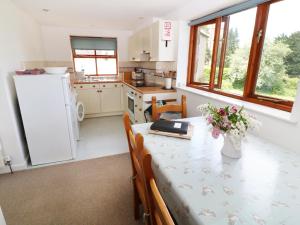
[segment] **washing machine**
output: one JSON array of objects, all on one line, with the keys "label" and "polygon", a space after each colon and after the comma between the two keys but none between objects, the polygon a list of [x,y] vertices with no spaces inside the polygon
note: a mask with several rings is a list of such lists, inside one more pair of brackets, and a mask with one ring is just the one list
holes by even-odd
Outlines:
[{"label": "washing machine", "polygon": [[84,117],[84,106],[82,102],[78,101],[77,95],[78,97],[78,95],[76,91],[73,91],[73,96],[72,101],[73,101],[72,105],[73,109],[72,108],[73,114],[73,119],[74,135],[79,142],[80,139],[80,122],[83,121]]}]

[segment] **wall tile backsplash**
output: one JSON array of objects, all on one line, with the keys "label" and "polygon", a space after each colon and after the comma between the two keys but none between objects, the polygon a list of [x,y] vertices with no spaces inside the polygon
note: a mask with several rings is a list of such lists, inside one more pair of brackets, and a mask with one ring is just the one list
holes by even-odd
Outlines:
[{"label": "wall tile backsplash", "polygon": [[[134,71],[134,68],[137,67],[142,68],[145,73],[145,81],[151,83],[155,83],[163,85],[164,84],[163,73],[167,73],[170,71],[176,71],[176,66],[177,66],[176,62],[138,62],[120,61],[119,63],[118,61],[119,69],[119,73],[128,72]],[[41,68],[46,67],[57,67],[64,66],[68,67],[70,72],[74,71],[73,66],[73,61],[27,61],[23,62],[23,69]],[[175,86],[176,81],[176,77],[173,77],[172,86]]]}]

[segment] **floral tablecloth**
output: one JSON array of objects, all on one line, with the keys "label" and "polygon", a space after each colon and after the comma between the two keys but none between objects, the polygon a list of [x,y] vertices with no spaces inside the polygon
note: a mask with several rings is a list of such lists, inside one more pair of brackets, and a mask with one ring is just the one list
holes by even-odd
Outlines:
[{"label": "floral tablecloth", "polygon": [[204,119],[197,117],[187,119],[194,127],[192,140],[187,140],[150,134],[148,132],[151,123],[134,125],[133,129],[135,133],[141,133],[144,137],[145,146],[153,156],[153,169],[161,192],[176,221],[181,225],[300,225],[300,151],[289,150],[273,144],[255,136],[249,135],[243,145],[243,155],[241,159],[235,160],[222,155],[220,151],[223,143],[223,138],[216,139],[212,138]]}]

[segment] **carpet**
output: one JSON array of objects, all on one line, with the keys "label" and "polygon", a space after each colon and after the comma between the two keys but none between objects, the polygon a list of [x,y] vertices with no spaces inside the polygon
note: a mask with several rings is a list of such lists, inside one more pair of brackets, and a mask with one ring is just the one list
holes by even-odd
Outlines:
[{"label": "carpet", "polygon": [[12,175],[8,174],[0,175],[0,202],[7,225],[141,225],[143,221],[135,221],[133,214],[133,196],[132,185],[130,180],[131,172],[129,153],[112,156],[45,167],[29,170],[17,172]]}]

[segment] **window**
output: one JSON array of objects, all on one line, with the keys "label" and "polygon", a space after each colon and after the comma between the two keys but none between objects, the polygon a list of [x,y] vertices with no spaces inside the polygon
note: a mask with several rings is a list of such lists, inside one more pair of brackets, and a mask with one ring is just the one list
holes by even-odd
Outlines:
[{"label": "window", "polygon": [[278,2],[270,6],[267,26],[265,33],[265,39],[263,47],[257,81],[255,90],[255,94],[261,97],[276,98],[283,101],[294,101],[296,94],[297,86],[300,76],[300,24],[299,26],[300,16],[298,10],[300,5],[298,1],[294,0],[285,0],[287,1]]},{"label": "window", "polygon": [[[220,69],[219,67],[219,71],[222,71],[221,84],[218,88],[221,92],[222,91],[242,96],[245,83],[250,53],[251,44],[252,40],[252,35],[254,27],[256,12],[256,7],[251,9],[247,10],[231,15],[227,17],[228,25],[226,36],[220,44],[226,45],[224,50],[226,50],[225,52],[224,63]],[[226,37],[226,43],[224,42]]]},{"label": "window", "polygon": [[193,80],[195,83],[199,83],[201,85],[208,87],[211,71],[212,57],[214,41],[215,30],[216,26],[215,21],[211,21],[210,23],[202,25],[196,28],[197,30],[196,48],[195,67],[194,71]]},{"label": "window", "polygon": [[227,15],[223,15],[212,20],[191,26],[191,31],[188,76],[188,86],[243,100],[268,106],[283,110],[290,111],[294,102],[300,77],[300,27],[298,22],[300,19],[300,15],[297,11],[300,5],[300,2],[296,0],[272,0],[255,7]]},{"label": "window", "polygon": [[117,58],[117,46],[115,38],[109,38],[87,37],[83,37],[71,36],[71,43],[74,65],[75,71],[77,72],[84,71],[85,75],[99,75],[103,76],[108,75],[118,75]]}]

